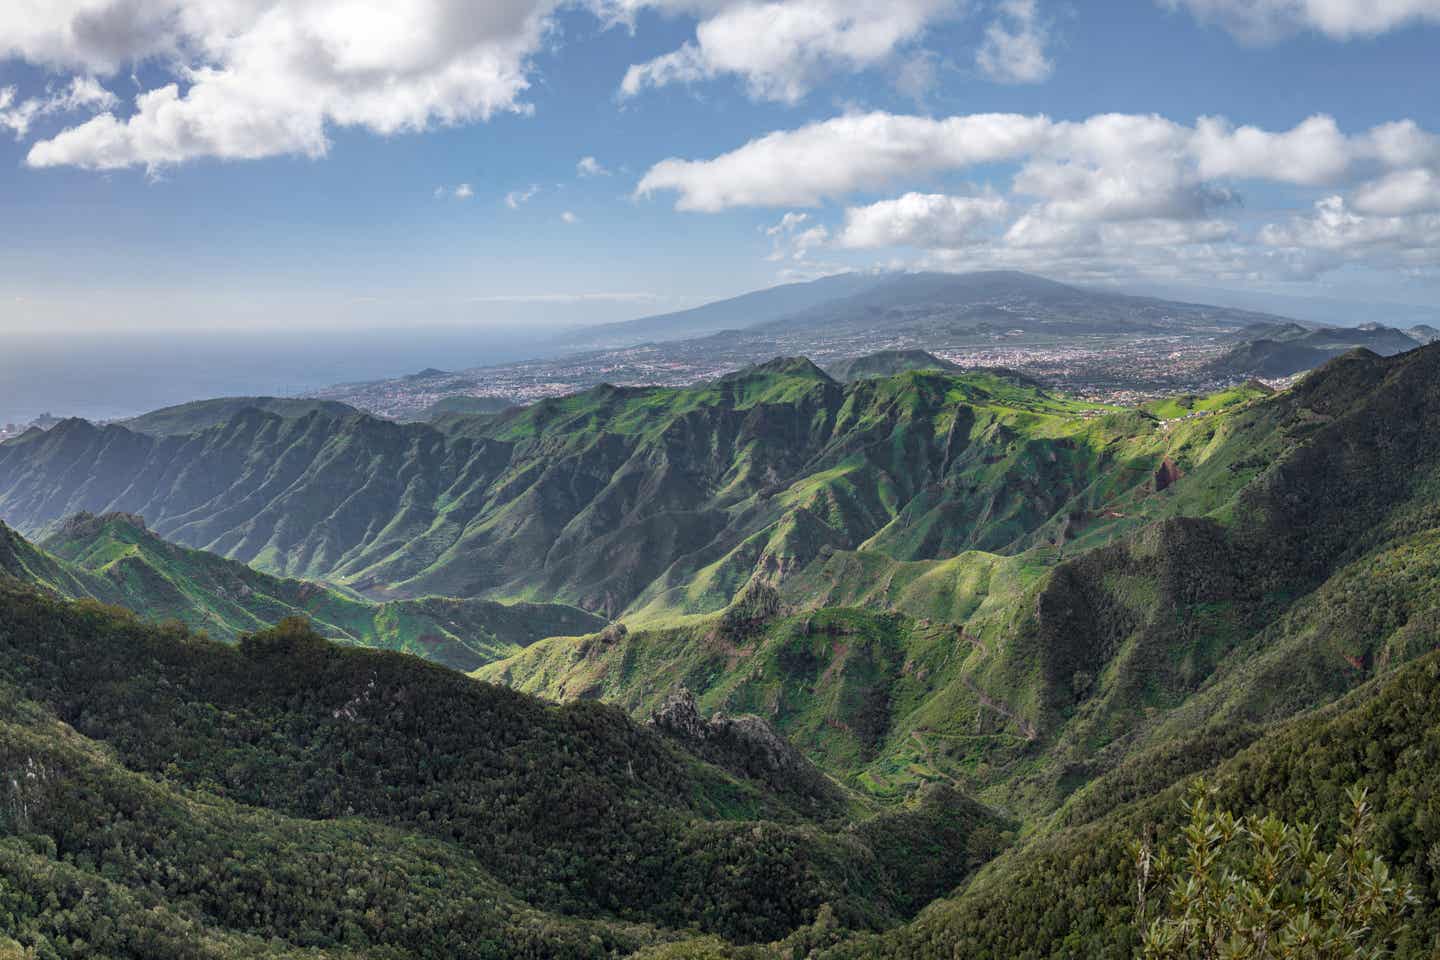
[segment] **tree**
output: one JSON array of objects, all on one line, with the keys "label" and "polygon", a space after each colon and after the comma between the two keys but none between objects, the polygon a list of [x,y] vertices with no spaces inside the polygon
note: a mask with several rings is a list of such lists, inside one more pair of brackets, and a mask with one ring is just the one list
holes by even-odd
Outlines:
[{"label": "tree", "polygon": [[1196,781],[1184,806],[1190,821],[1179,836],[1178,851],[1156,851],[1147,841],[1134,844],[1142,960],[1374,960],[1390,956],[1395,938],[1403,928],[1405,910],[1416,901],[1408,885],[1395,878],[1388,864],[1367,845],[1374,819],[1366,790],[1355,786],[1346,792],[1352,809],[1332,850],[1322,850],[1319,831],[1312,825],[1288,825],[1274,816],[1237,818],[1216,808],[1216,791],[1203,781]]}]

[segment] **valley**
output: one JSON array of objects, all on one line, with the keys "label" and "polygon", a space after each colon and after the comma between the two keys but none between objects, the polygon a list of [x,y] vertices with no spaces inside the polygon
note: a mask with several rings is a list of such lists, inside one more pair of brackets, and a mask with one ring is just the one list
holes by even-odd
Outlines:
[{"label": "valley", "polygon": [[[1339,817],[1345,786],[1370,784],[1382,815],[1381,853],[1420,891],[1397,955],[1420,958],[1440,934],[1439,798],[1430,790],[1440,622],[1439,345],[1390,356],[1351,349],[1280,390],[1254,380],[1127,405],[1073,395],[1021,369],[976,366],[923,350],[892,350],[828,363],[783,356],[687,387],[605,385],[502,410],[454,404],[430,422],[394,423],[336,401],[239,398],[190,404],[103,426],[73,418],[0,444],[1,680],[13,704],[0,717],[0,771],[15,780],[0,851],[0,902],[31,939],[62,929],[46,898],[63,881],[115,918],[113,942],[206,943],[207,956],[289,956],[310,944],[362,956],[445,956],[453,942],[493,944],[499,955],[771,958],[989,956],[1128,956],[1136,944],[1124,851],[1135,836],[1176,826],[1187,781],[1205,773],[1231,807],[1311,820]],[[248,851],[222,880],[194,858],[219,844]],[[310,887],[262,885],[238,863],[273,876],[317,875]],[[185,878],[157,900],[144,884],[155,869]],[[240,889],[263,913],[224,910],[221,889]],[[144,812],[134,827],[100,828],[122,808]]]}]

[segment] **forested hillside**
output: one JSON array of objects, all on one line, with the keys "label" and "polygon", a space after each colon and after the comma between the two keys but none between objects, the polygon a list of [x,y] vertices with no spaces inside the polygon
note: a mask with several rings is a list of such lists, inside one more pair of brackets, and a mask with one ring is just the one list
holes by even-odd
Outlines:
[{"label": "forested hillside", "polygon": [[[346,956],[610,956],[696,928],[740,942],[773,939],[814,920],[823,906],[849,926],[886,928],[959,881],[1012,838],[1010,825],[951,791],[935,791],[876,820],[815,777],[814,789],[776,793],[762,780],[699,760],[659,729],[635,725],[617,709],[592,703],[557,707],[396,654],[334,647],[293,620],[229,647],[192,636],[181,627],[155,628],[93,603],[66,604],[7,581],[0,583],[0,767],[6,786],[0,817],[0,930],[44,956],[300,956],[303,948],[334,948]],[[932,860],[940,872],[907,869],[915,855]]]},{"label": "forested hillside", "polygon": [[[73,938],[56,884],[110,898],[132,941],[158,906],[172,944],[193,937],[217,954],[326,948],[360,955],[661,956],[1129,957],[1137,945],[1129,842],[1177,830],[1185,781],[1208,772],[1230,810],[1333,824],[1349,785],[1369,785],[1379,812],[1377,849],[1418,893],[1399,956],[1425,958],[1437,947],[1440,849],[1434,791],[1440,600],[1440,346],[1389,358],[1352,351],[1281,393],[1257,383],[1120,410],[1071,400],[1005,372],[861,369],[843,384],[803,360],[783,360],[686,390],[606,388],[497,414],[404,425],[314,410],[286,418],[251,409],[193,434],[162,437],[74,422],[0,446],[0,504],[45,536],[38,547],[0,528],[0,565],[8,574],[0,666],[12,687],[10,841],[11,915],[46,950]],[[286,838],[245,857],[273,885],[229,887],[185,850],[248,850],[253,838]],[[336,640],[414,651],[474,672],[473,679],[404,657],[330,646],[298,622],[260,629],[296,613]],[[54,597],[92,598],[211,630],[231,647]],[[346,874],[432,877],[424,897],[394,899]],[[135,817],[185,836],[185,849],[108,832]],[[48,511],[136,502],[162,519],[109,515],[51,519]],[[164,541],[166,533],[250,560],[254,566]],[[286,887],[316,870],[337,886]],[[55,768],[68,786],[34,797]],[[302,582],[263,570],[321,570]]]},{"label": "forested hillside", "polygon": [[[598,637],[547,640],[479,674],[554,698],[602,698],[642,715],[677,684],[690,687],[706,710],[761,712],[852,786],[880,795],[902,794],[924,782],[954,782],[1020,817],[1046,814],[1079,788],[1138,752],[1199,728],[1276,721],[1317,705],[1435,647],[1440,615],[1440,520],[1433,507],[1440,484],[1440,449],[1428,424],[1440,422],[1439,354],[1428,352],[1388,361],[1369,355],[1352,355],[1284,395],[1242,394],[1173,404],[1174,482],[1162,491],[1114,487],[1117,498],[1094,506],[1116,514],[1099,534],[1077,522],[1065,552],[1043,546],[1012,557],[969,551],[945,561],[900,561],[880,546],[826,551],[810,564],[773,560],[723,614],[650,625],[640,615],[621,643]],[[1182,447],[1187,428],[1205,439]]]},{"label": "forested hillside", "polygon": [[35,536],[76,512],[139,514],[166,539],[231,557],[273,574],[333,582],[381,599],[432,594],[570,603],[610,616],[646,606],[665,614],[723,610],[755,572],[777,564],[796,570],[828,551],[863,549],[904,562],[943,559],[969,549],[1011,553],[1095,533],[1156,489],[1158,475],[1201,455],[1223,423],[1195,422],[1168,429],[1153,417],[1063,399],[1006,374],[917,372],[841,385],[805,360],[782,360],[686,390],[604,388],[492,416],[449,419],[445,429],[316,412],[289,418],[245,408],[226,423],[184,436],[157,437],[73,420],[0,446],[0,518]]}]

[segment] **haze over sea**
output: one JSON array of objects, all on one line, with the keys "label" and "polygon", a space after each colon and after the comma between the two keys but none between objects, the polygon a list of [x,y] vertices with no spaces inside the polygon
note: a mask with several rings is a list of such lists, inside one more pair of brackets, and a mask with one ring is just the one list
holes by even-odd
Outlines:
[{"label": "haze over sea", "polygon": [[0,423],[28,421],[43,413],[99,419],[119,418],[198,398],[239,395],[289,395],[341,382],[399,376],[426,368],[460,369],[533,357],[545,352],[547,330],[503,328],[465,329],[453,326],[332,331],[318,336],[314,330],[115,332],[20,333],[7,336],[0,354]]}]

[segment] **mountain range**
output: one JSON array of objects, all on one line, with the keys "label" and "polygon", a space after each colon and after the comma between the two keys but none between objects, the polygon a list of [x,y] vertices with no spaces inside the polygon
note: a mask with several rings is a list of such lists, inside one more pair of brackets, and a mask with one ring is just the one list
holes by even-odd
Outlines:
[{"label": "mountain range", "polygon": [[591,327],[570,333],[559,341],[563,346],[600,348],[705,336],[727,330],[736,330],[776,321],[791,314],[829,302],[841,300],[884,282],[879,274],[846,273],[811,281],[787,284],[720,300],[687,310]]},{"label": "mountain range", "polygon": [[1049,332],[1086,334],[1202,326],[1227,327],[1246,322],[1276,322],[1279,318],[1262,313],[1126,295],[1102,289],[1079,287],[1016,271],[986,271],[973,273],[908,272],[904,273],[845,274],[759,291],[690,310],[600,327],[575,336],[575,344],[622,345],[697,337],[728,330],[791,331],[820,327],[842,330],[919,322],[997,324],[1008,328],[1036,326]]},{"label": "mountain range", "polygon": [[148,530],[142,517],[116,513],[100,516],[80,513],[54,526],[54,533],[39,546],[30,544],[0,522],[0,571],[71,600],[87,599],[140,611],[153,620],[174,620],[221,640],[232,641],[289,617],[305,617],[321,635],[337,641],[413,653],[457,669],[471,669],[513,654],[531,643],[552,636],[598,632],[606,621],[569,606],[519,603],[509,605],[474,599],[427,598],[375,603],[318,583],[270,576],[238,562],[166,542]]},{"label": "mountain range", "polygon": [[441,595],[570,604],[611,617],[648,608],[652,615],[707,613],[723,609],[753,576],[798,570],[828,551],[865,549],[906,562],[942,559],[970,549],[1014,554],[1037,546],[1055,550],[1143,512],[1166,460],[1188,464],[1187,447],[1202,447],[1221,420],[1164,430],[1154,416],[1063,398],[1005,371],[955,374],[922,370],[841,384],[804,358],[778,360],[687,389],[603,387],[492,416],[456,417],[437,425],[392,423],[357,413],[308,412],[293,418],[253,408],[186,436],[157,436],[73,419],[0,446],[0,514],[24,533],[43,535],[56,522],[78,513],[138,513],[164,538],[241,561],[270,574],[329,582],[377,600]]},{"label": "mountain range", "polygon": [[1351,327],[1309,328],[1293,322],[1250,325],[1235,334],[1241,342],[1207,366],[1207,371],[1213,376],[1223,378],[1248,377],[1283,379],[1312,369],[1335,357],[1355,349],[1366,349],[1385,356],[1406,352],[1434,339],[1426,336],[1421,328],[1413,328],[1416,335],[1374,323]]},{"label": "mountain range", "polygon": [[1011,270],[974,273],[899,273],[847,274],[757,292],[686,311],[574,333],[556,357],[455,371],[430,370],[391,380],[338,385],[315,395],[404,421],[431,419],[436,403],[461,396],[504,406],[575,392],[602,384],[686,386],[782,355],[805,355],[826,367],[883,351],[914,350],[967,356],[966,366],[1017,366],[1030,376],[1061,373],[1070,389],[1145,389],[1152,393],[1197,388],[1217,377],[1198,372],[1218,341],[1246,327],[1270,327],[1287,321],[1272,314],[1123,294],[1109,289],[1081,287]]},{"label": "mountain range", "polygon": [[[18,943],[58,950],[83,926],[113,955],[150,956],[190,943],[199,956],[595,956],[776,958],[1133,956],[1137,945],[1131,841],[1180,829],[1186,781],[1206,773],[1228,809],[1333,825],[1351,784],[1369,786],[1378,816],[1377,849],[1418,894],[1396,955],[1424,959],[1440,947],[1440,706],[1440,344],[1390,356],[1352,348],[1282,391],[1252,381],[1127,407],[1077,399],[1023,375],[899,349],[828,366],[785,357],[689,387],[598,388],[521,407],[400,425],[341,406],[220,403],[102,426],[72,419],[0,445],[0,610],[0,775],[16,786],[0,806],[0,915]],[[1219,324],[1214,337],[1330,335]],[[392,652],[414,651],[472,676]]]}]

